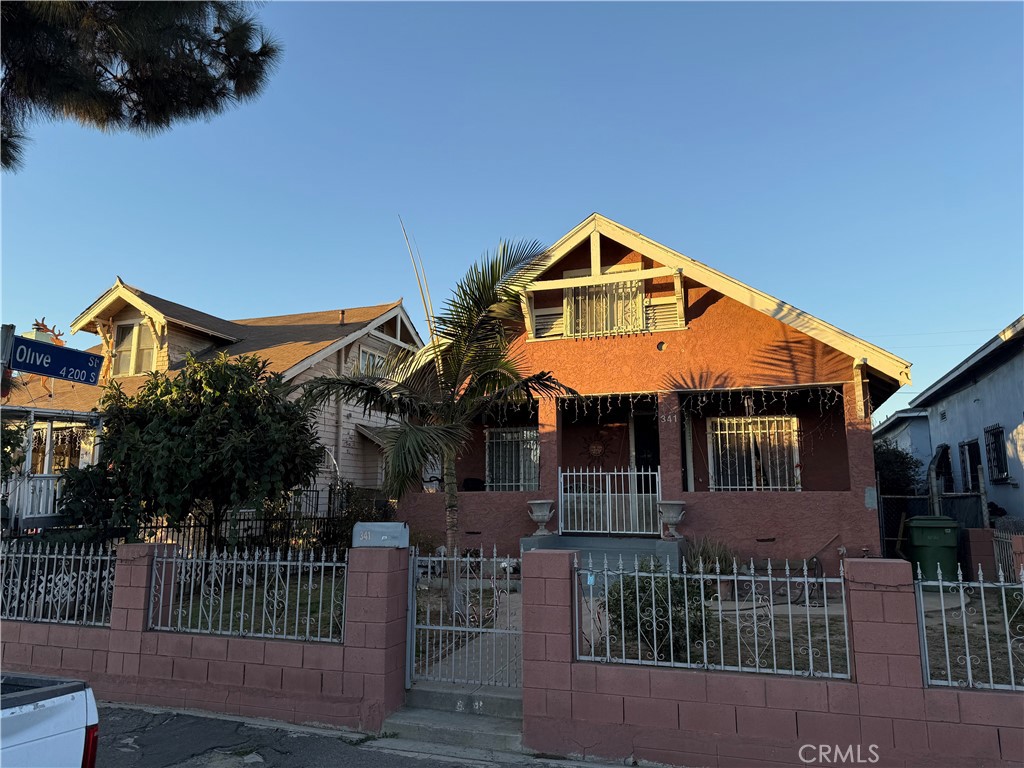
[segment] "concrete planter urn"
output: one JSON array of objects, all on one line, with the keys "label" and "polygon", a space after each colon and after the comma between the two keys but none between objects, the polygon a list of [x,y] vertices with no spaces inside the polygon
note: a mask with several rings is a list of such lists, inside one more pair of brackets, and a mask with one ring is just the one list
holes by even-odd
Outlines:
[{"label": "concrete planter urn", "polygon": [[682,520],[685,514],[685,502],[681,501],[658,501],[659,517],[662,523],[668,527],[668,530],[662,533],[662,538],[669,539],[678,539],[683,537],[677,530],[675,526]]},{"label": "concrete planter urn", "polygon": [[529,516],[538,526],[538,530],[533,533],[534,536],[552,535],[546,527],[546,523],[552,518],[554,500],[534,500],[527,502],[529,509]]}]

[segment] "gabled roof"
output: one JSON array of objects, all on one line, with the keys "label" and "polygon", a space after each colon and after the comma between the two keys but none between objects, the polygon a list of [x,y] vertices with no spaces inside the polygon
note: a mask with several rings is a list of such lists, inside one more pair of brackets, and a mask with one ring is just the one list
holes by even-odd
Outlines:
[{"label": "gabled roof", "polygon": [[120,308],[123,303],[131,304],[159,323],[171,322],[229,342],[237,341],[241,336],[235,323],[220,318],[150,294],[127,284],[118,276],[114,285],[98,298],[72,322],[71,329],[73,333],[83,330],[96,333],[96,321],[105,310],[113,312]]},{"label": "gabled roof", "polygon": [[[217,345],[201,356],[207,358],[223,352],[231,356],[246,354],[256,355],[269,361],[271,371],[280,373],[288,380],[364,336],[373,334],[376,327],[394,317],[400,317],[418,346],[422,342],[400,299],[386,304],[227,321],[151,295],[128,286],[118,279],[117,283],[74,322],[75,330],[90,330],[97,311],[114,306],[119,301],[128,301],[136,306],[133,297],[172,322],[188,322],[190,327],[212,331],[216,324],[220,330],[210,334],[223,339],[222,331],[230,328],[235,336],[229,343]],[[12,392],[8,402],[12,405],[25,405],[85,412],[95,408],[102,388],[60,380],[51,380],[52,395],[49,387],[44,388],[39,377],[32,376],[26,388]],[[147,375],[116,377],[123,390],[130,395],[138,391],[147,379]],[[88,350],[103,355],[102,344]],[[124,291],[129,291],[132,295],[126,298]]]},{"label": "gabled roof", "polygon": [[901,385],[911,383],[910,363],[872,344],[842,330],[791,305],[743,283],[702,263],[683,255],[595,212],[562,238],[538,259],[528,272],[533,275],[540,274],[587,240],[593,231],[634,250],[664,266],[681,270],[685,276],[726,296],[774,318],[852,357]]},{"label": "gabled roof", "polygon": [[928,414],[927,410],[922,408],[905,408],[894,412],[888,416],[885,420],[872,429],[873,438],[880,438],[904,421],[908,421],[917,418],[927,418]]},{"label": "gabled roof", "polygon": [[270,361],[272,370],[280,372],[288,379],[332,354],[338,349],[364,335],[373,326],[401,313],[412,329],[401,300],[385,304],[337,310],[235,320],[236,325],[243,329],[244,338],[222,350],[232,355],[255,354]]},{"label": "gabled roof", "polygon": [[1016,350],[1024,347],[1024,315],[1022,315],[927,388],[908,404],[912,407],[925,407],[956,388],[973,375],[998,364],[1007,354],[1011,354]]}]

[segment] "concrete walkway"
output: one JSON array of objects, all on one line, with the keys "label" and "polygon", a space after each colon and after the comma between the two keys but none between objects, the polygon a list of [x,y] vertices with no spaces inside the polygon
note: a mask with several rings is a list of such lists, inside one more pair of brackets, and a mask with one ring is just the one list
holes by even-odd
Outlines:
[{"label": "concrete walkway", "polygon": [[522,596],[520,592],[513,592],[501,600],[495,625],[501,632],[483,632],[473,635],[469,641],[436,662],[433,669],[437,674],[429,674],[430,679],[498,685],[515,688],[521,686],[522,676]]}]

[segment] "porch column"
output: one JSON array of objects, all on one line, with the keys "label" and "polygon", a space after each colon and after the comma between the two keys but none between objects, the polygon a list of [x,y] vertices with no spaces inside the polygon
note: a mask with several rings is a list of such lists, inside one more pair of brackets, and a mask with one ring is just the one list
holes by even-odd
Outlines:
[{"label": "porch column", "polygon": [[661,475],[661,494],[663,499],[674,500],[681,499],[684,489],[682,478],[684,460],[682,438],[683,421],[680,413],[678,393],[661,391],[658,395],[658,406],[659,422],[658,427]]},{"label": "porch column", "polygon": [[49,420],[46,424],[44,461],[41,474],[53,474],[53,443],[54,435],[53,422]]},{"label": "porch column", "polygon": [[546,495],[539,497],[557,499],[558,485],[558,469],[560,461],[559,448],[559,435],[561,414],[558,408],[558,401],[553,398],[544,398],[539,401],[538,410],[538,422],[540,457],[540,491]]}]

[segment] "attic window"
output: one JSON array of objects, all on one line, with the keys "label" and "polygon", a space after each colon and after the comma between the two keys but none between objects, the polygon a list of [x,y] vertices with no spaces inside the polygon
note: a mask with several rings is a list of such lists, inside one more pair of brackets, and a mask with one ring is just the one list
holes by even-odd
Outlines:
[{"label": "attic window", "polygon": [[112,370],[113,376],[124,376],[145,373],[153,370],[155,362],[155,342],[151,329],[143,322],[117,324],[115,331]]},{"label": "attic window", "polygon": [[373,372],[383,363],[384,357],[382,354],[363,348],[360,350],[360,357],[359,368],[362,373],[369,373]]}]

